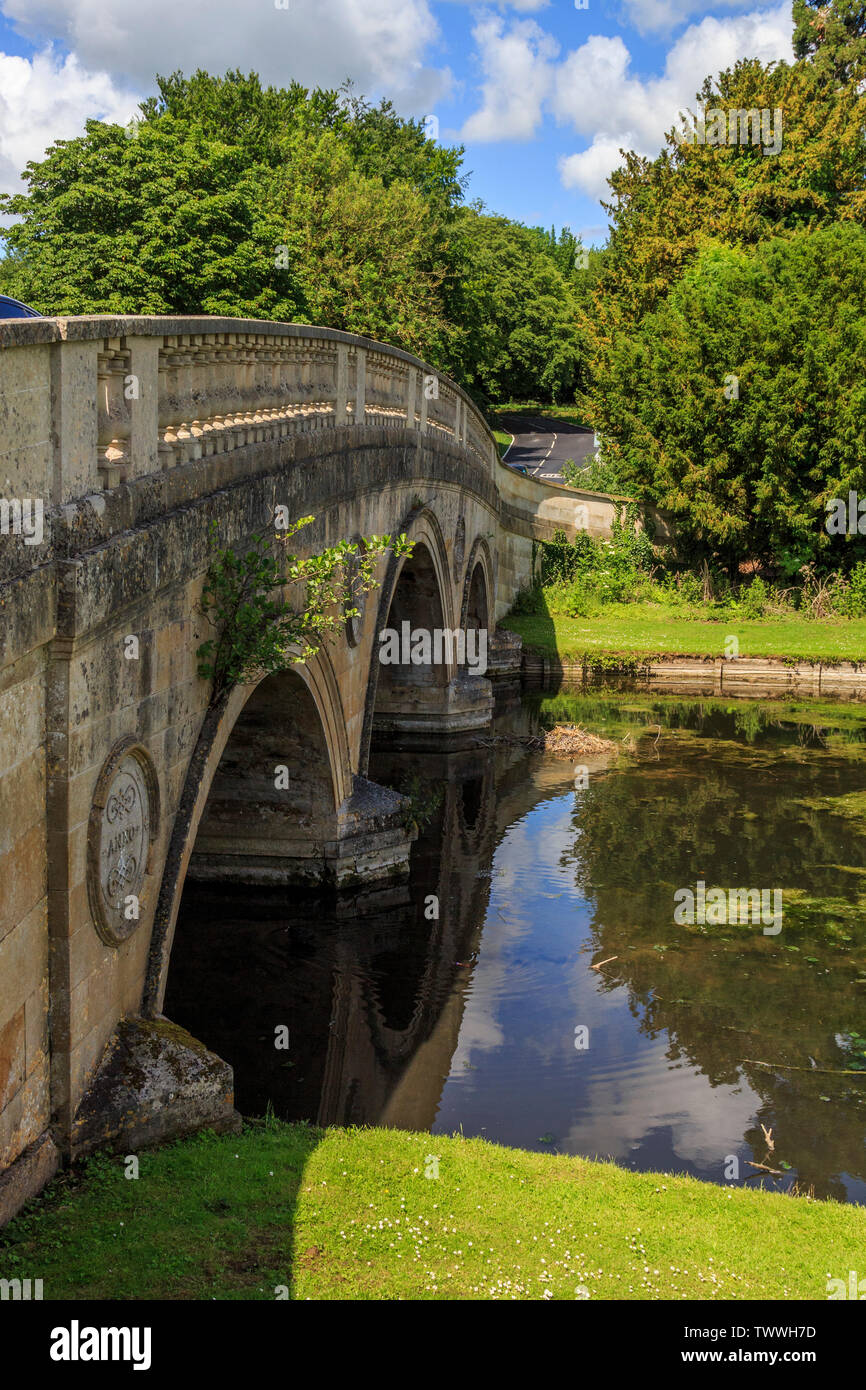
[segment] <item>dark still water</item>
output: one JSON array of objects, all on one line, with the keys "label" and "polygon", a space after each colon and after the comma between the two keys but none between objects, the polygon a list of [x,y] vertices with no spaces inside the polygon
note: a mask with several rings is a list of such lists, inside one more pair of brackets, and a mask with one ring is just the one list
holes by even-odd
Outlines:
[{"label": "dark still water", "polygon": [[[422,825],[408,881],[377,893],[326,897],[285,891],[187,886],[175,939],[165,1011],[233,1064],[240,1111],[332,1124],[363,1123],[471,1135],[525,1148],[614,1158],[623,1165],[784,1188],[866,1203],[866,712],[851,706],[739,704],[615,695],[528,697],[498,717],[492,736],[467,752],[378,756],[370,775],[412,794]],[[759,924],[674,922],[674,894],[700,881],[711,887],[782,891],[782,930],[769,936]],[[574,722],[617,741],[620,753],[575,760],[527,751],[515,737],[556,722]],[[273,1045],[279,1026],[289,1029],[288,1052]]]}]

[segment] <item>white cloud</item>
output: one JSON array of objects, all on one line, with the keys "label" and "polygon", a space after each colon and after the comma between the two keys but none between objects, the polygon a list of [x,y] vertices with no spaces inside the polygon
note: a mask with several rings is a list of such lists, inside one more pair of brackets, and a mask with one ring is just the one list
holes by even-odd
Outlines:
[{"label": "white cloud", "polygon": [[780,59],[791,61],[793,57],[792,41],[793,23],[790,5],[785,0],[774,8],[755,10],[745,15],[725,19],[707,18],[686,30],[673,47],[667,58],[666,71],[672,81],[697,87],[696,75],[716,74],[745,56],[756,58],[765,63]]},{"label": "white cloud", "polygon": [[634,115],[641,115],[646,105],[644,84],[628,75],[631,57],[624,41],[618,37],[591,36],[580,48],[571,52],[557,69],[552,94],[552,104],[558,119],[569,122],[577,132],[582,134],[603,133],[605,128],[629,129],[635,124]]},{"label": "white cloud", "polygon": [[678,112],[695,107],[695,94],[707,75],[714,75],[747,55],[765,62],[791,58],[792,18],[787,1],[776,8],[724,19],[709,17],[687,29],[668,52],[663,75],[645,79],[630,73],[631,56],[622,39],[593,36],[580,48],[570,53],[556,71],[550,102],[559,120],[569,123],[578,134],[593,137],[588,149],[559,159],[561,182],[598,199],[607,195],[606,176],[622,163],[619,148],[632,149],[651,158],[662,148],[665,132],[678,124]]},{"label": "white cloud", "polygon": [[658,32],[669,32],[692,16],[708,9],[744,9],[752,0],[716,0],[709,5],[706,0],[624,0],[625,15],[630,23],[641,33]]},{"label": "white cloud", "polygon": [[86,117],[128,121],[142,96],[154,92],[154,74],[201,67],[217,74],[233,68],[258,71],[264,81],[285,85],[294,77],[308,86],[338,86],[350,75],[359,94],[387,94],[403,114],[426,115],[452,88],[450,70],[424,66],[425,52],[441,36],[427,0],[289,0],[289,9],[279,11],[271,0],[244,7],[233,0],[149,0],[145,5],[122,0],[0,0],[4,14],[23,35],[38,38],[48,32],[71,55],[63,60],[51,46],[30,59],[0,53],[0,190],[14,191],[26,161],[40,158],[50,142],[82,133]]},{"label": "white cloud", "polygon": [[610,193],[607,183],[608,174],[622,163],[620,148],[633,148],[637,142],[626,135],[615,138],[602,136],[596,138],[587,150],[559,158],[558,165],[561,181],[564,187],[578,190],[597,200],[605,199]]},{"label": "white cloud", "polygon": [[[336,86],[351,74],[358,92],[388,95],[402,112],[425,115],[452,89],[451,71],[426,65],[427,56],[443,38],[427,0],[290,0],[287,11],[263,0],[251,7],[225,0],[150,0],[147,7],[124,0],[0,0],[4,12],[25,35],[50,33],[73,54],[63,60],[50,48],[31,59],[0,55],[0,187],[11,189],[27,159],[39,158],[52,140],[80,134],[86,116],[126,120],[141,96],[152,91],[154,73],[201,67],[216,73],[232,68],[258,71],[265,82]],[[466,141],[529,140],[549,111],[590,144],[560,159],[560,176],[564,186],[604,197],[606,175],[620,163],[620,146],[654,156],[681,109],[691,106],[702,79],[746,55],[763,59],[790,57],[791,17],[787,0],[775,8],[722,18],[708,17],[686,29],[670,49],[662,75],[643,78],[632,73],[630,52],[622,38],[594,35],[561,60],[558,42],[534,20],[519,15],[546,10],[546,0],[501,0],[498,12],[488,9],[477,16],[473,31],[481,73],[481,102],[459,134]],[[682,19],[698,0],[625,0],[645,23],[656,7],[666,6]]]},{"label": "white cloud", "polygon": [[81,134],[87,117],[126,124],[136,111],[138,98],[115,84],[105,73],[87,73],[74,55],[60,59],[50,48],[30,59],[0,53],[0,192],[16,192],[21,186],[19,176],[28,160],[38,160],[52,142]]},{"label": "white cloud", "polygon": [[552,60],[558,56],[559,44],[532,20],[514,21],[506,31],[502,17],[486,14],[473,29],[484,77],[481,108],[469,117],[461,133],[461,139],[480,141],[531,138],[542,118],[542,104],[550,89],[553,78]]},{"label": "white cloud", "polygon": [[[739,57],[754,56],[765,62],[791,56],[792,23],[789,5],[786,0],[775,8],[724,18],[708,17],[688,28],[670,48],[662,75],[644,78],[631,72],[631,53],[622,38],[593,35],[559,62],[559,44],[534,21],[514,19],[507,24],[502,16],[486,12],[473,30],[483,74],[481,107],[466,121],[460,137],[468,142],[532,138],[548,109],[592,143],[584,150],[559,158],[561,183],[599,199],[607,195],[607,175],[621,164],[621,147],[653,157],[664,144],[665,131],[678,124],[678,112],[694,106],[695,95],[704,78],[734,64]],[[676,0],[682,13],[687,13],[689,0]]]},{"label": "white cloud", "polygon": [[272,0],[238,4],[236,0],[87,0],[3,0],[3,12],[23,35],[38,39],[47,32],[74,54],[86,71],[106,72],[145,91],[152,91],[154,74],[182,69],[186,74],[200,67],[217,74],[233,68],[258,72],[266,83],[286,85],[293,77],[307,86],[336,87],[350,74],[358,91],[369,95],[386,92],[400,109],[420,114],[429,109],[450,85],[450,74],[424,66],[425,52],[441,36],[428,0],[288,0],[288,9],[277,9]]}]

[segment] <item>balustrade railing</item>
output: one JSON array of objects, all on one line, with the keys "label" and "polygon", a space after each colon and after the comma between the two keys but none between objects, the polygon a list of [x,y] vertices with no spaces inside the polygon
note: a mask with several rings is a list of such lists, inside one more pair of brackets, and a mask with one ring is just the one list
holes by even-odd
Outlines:
[{"label": "balustrade railing", "polygon": [[83,317],[79,318],[0,322],[0,463],[4,463],[5,494],[41,497],[48,507],[115,486],[134,478],[254,444],[316,430],[363,426],[402,427],[455,440],[494,473],[498,451],[484,420],[470,398],[452,381],[403,351],[346,334],[304,326],[217,319]]}]

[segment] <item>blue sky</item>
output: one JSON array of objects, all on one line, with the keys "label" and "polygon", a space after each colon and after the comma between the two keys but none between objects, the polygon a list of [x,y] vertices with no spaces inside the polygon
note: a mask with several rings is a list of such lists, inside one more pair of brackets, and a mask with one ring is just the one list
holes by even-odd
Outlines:
[{"label": "blue sky", "polygon": [[479,197],[493,210],[532,224],[570,226],[589,243],[604,241],[606,223],[599,201],[621,145],[652,156],[704,77],[746,55],[771,60],[790,56],[790,3],[759,5],[753,0],[589,0],[582,10],[571,0],[262,0],[152,0],[142,5],[112,0],[0,0],[0,190],[13,190],[26,159],[39,158],[47,143],[79,133],[87,117],[126,121],[153,86],[153,73],[201,66],[218,73],[232,67],[259,71],[266,81],[335,86],[351,74],[358,92],[390,98],[403,114],[437,118],[440,140],[465,144],[470,197]]}]

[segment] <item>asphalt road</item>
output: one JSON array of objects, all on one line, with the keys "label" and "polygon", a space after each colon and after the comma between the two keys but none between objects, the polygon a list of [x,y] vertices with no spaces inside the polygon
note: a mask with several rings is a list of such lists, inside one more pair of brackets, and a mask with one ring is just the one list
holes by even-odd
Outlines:
[{"label": "asphalt road", "polygon": [[499,417],[503,427],[516,437],[504,459],[507,465],[525,467],[529,475],[545,481],[562,483],[561,469],[566,460],[572,459],[580,466],[588,464],[589,458],[595,451],[593,432],[564,420],[554,421],[549,419],[506,415]]}]

